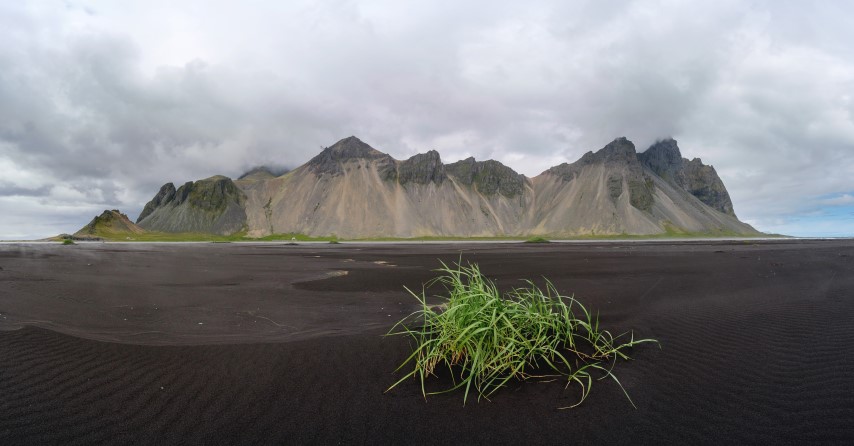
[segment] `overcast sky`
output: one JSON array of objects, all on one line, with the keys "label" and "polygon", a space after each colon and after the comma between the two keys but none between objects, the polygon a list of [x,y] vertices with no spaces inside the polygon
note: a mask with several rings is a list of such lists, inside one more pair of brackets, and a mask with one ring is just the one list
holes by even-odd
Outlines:
[{"label": "overcast sky", "polygon": [[640,151],[664,136],[676,138],[684,156],[714,165],[729,190],[738,216],[763,231],[808,236],[854,236],[854,3],[783,1],[506,1],[186,1],[103,1],[0,1],[0,239],[43,237],[77,230],[104,209],[119,208],[135,220],[143,206],[165,182],[181,183],[218,174],[235,177],[254,165],[298,166],[335,141],[353,135],[398,159],[436,148],[447,163],[470,156],[496,159],[529,176],[597,149],[619,136],[629,137]]}]

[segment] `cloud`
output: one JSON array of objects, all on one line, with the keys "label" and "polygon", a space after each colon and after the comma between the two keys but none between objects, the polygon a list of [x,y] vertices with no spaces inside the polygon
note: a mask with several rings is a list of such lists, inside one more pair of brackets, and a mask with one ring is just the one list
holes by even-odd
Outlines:
[{"label": "cloud", "polygon": [[[48,1],[7,2],[0,6],[0,179],[0,213],[17,217],[0,220],[0,234],[14,234],[21,221],[44,219],[55,206],[74,206],[78,209],[120,208],[134,217],[161,185],[221,174],[235,177],[256,165],[297,166],[337,139],[353,134],[400,159],[434,148],[449,162],[469,156],[497,159],[530,176],[599,148],[617,136],[629,136],[641,150],[660,137],[675,136],[686,157],[699,157],[715,166],[731,193],[738,214],[763,229],[833,205],[850,191],[850,178],[854,177],[854,50],[847,44],[854,36],[844,18],[854,13],[854,7],[843,3],[811,5],[807,15],[801,3],[724,1],[703,3],[674,1],[568,2],[429,2],[415,5],[389,1],[279,2],[160,1],[124,2],[67,0],[63,9]],[[44,235],[81,227],[92,216],[69,213]]]},{"label": "cloud", "polygon": [[51,191],[50,187],[45,186],[33,189],[18,186],[4,181],[0,181],[0,196],[9,197],[39,197],[48,195]]},{"label": "cloud", "polygon": [[820,200],[820,204],[831,206],[839,206],[854,205],[854,195],[846,193],[835,197]]}]

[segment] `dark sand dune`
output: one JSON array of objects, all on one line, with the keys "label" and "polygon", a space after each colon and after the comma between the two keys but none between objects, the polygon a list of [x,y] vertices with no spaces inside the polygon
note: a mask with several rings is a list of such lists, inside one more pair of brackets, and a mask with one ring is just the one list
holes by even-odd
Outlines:
[{"label": "dark sand dune", "polygon": [[[447,444],[451,443],[554,444],[589,442],[596,444],[849,444],[854,437],[854,242],[754,242],[624,244],[316,246],[156,245],[0,246],[0,419],[0,444],[186,443],[191,444]],[[394,381],[393,368],[407,355],[407,340],[380,336],[387,327],[414,305],[401,291],[430,279],[437,258],[456,261],[461,251],[504,287],[542,274],[601,313],[602,325],[615,331],[629,330],[661,340],[662,349],[649,345],[634,349],[634,361],[618,364],[615,371],[638,407],[634,410],[614,383],[598,382],[584,405],[564,412],[555,408],[573,403],[579,390],[559,383],[513,384],[492,399],[463,406],[461,393],[422,398],[415,381],[382,393]]]}]

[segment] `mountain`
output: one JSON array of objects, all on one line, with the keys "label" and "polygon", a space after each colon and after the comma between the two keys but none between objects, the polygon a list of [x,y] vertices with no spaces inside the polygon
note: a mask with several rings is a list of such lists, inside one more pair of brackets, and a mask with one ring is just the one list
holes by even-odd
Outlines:
[{"label": "mountain", "polygon": [[[172,183],[165,184],[150,202],[146,204],[136,223],[142,228],[149,231],[164,232],[207,233],[226,235],[241,231],[246,227],[246,194],[230,179],[223,176],[214,176],[209,178],[193,182],[188,182],[176,189]],[[256,180],[243,180],[247,182],[253,182]]]},{"label": "mountain", "polygon": [[[541,202],[539,208],[541,214],[536,233],[561,233],[564,228],[580,228],[580,233],[609,234],[654,234],[669,231],[695,233],[748,235],[759,233],[750,226],[737,220],[734,215],[723,212],[702,201],[703,196],[678,181],[668,179],[668,173],[684,173],[681,155],[675,141],[669,139],[672,159],[660,155],[656,145],[646,152],[638,154],[631,142],[624,138],[618,138],[596,153],[588,152],[577,162],[553,167],[534,179]],[[649,160],[655,160],[651,168]],[[713,177],[720,181],[715,173]]]},{"label": "mountain", "polygon": [[672,185],[685,190],[699,199],[705,204],[725,214],[735,217],[733,206],[728,193],[721,180],[713,167],[704,165],[698,157],[691,160],[682,157],[676,141],[672,139],[666,139],[655,144],[643,153],[637,155],[642,163],[663,179]]},{"label": "mountain", "polygon": [[135,224],[124,214],[117,210],[105,210],[101,215],[97,216],[89,223],[75,233],[73,237],[79,239],[116,238],[116,236],[129,236],[144,233],[144,229]]},{"label": "mountain", "polygon": [[244,180],[266,180],[271,179],[276,177],[269,168],[262,166],[251,169],[242,175],[237,179]]},{"label": "mountain", "polygon": [[444,165],[438,152],[433,150],[399,161],[352,136],[327,147],[305,164],[278,177],[265,170],[251,171],[234,181],[222,176],[187,183],[176,190],[172,183],[166,183],[144,209],[136,223],[147,230],[167,232],[201,232],[223,234],[245,231],[251,237],[290,233],[348,238],[443,236],[523,236],[540,235],[556,237],[619,234],[699,233],[714,235],[755,235],[759,232],[736,218],[729,195],[714,169],[698,160],[682,159],[676,140],[662,140],[640,154],[627,138],[617,138],[599,151],[586,153],[577,162],[558,165],[530,179],[497,161],[470,158]]}]

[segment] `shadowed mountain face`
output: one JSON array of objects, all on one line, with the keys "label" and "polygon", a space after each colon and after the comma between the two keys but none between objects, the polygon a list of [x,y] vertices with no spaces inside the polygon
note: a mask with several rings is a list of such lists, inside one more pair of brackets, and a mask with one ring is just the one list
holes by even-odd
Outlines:
[{"label": "shadowed mountain face", "polygon": [[430,151],[399,161],[354,137],[346,138],[326,148],[304,165],[280,176],[253,170],[234,182],[222,176],[185,184],[176,190],[171,183],[164,185],[141,213],[138,223],[145,229],[169,232],[211,232],[223,234],[246,230],[250,237],[286,233],[353,238],[442,236],[559,236],[687,232],[713,235],[758,234],[752,227],[736,220],[729,197],[714,169],[697,160],[683,160],[674,140],[664,140],[639,155],[630,141],[622,137],[572,163],[564,163],[529,179],[495,160],[477,161],[471,158],[445,165],[437,151]]},{"label": "shadowed mountain face", "polygon": [[525,177],[517,173],[510,168],[497,161],[491,160],[478,162],[472,157],[448,165],[445,169],[462,184],[475,187],[478,192],[487,195],[493,195],[498,193],[507,197],[513,197],[523,193],[525,182]]},{"label": "shadowed mountain face", "polygon": [[641,162],[656,174],[669,183],[688,192],[710,207],[728,215],[735,217],[733,206],[729,195],[722,181],[712,166],[703,164],[699,158],[689,160],[682,157],[676,141],[672,139],[666,139],[655,144],[646,151],[637,155]]},{"label": "shadowed mountain face", "polygon": [[445,167],[441,161],[439,153],[434,150],[421,154],[417,154],[404,161],[398,162],[396,175],[397,181],[401,184],[413,183],[420,184],[425,184],[432,183],[441,184],[446,178]]},{"label": "shadowed mountain face", "polygon": [[152,200],[147,203],[138,217],[136,223],[139,223],[152,213],[158,208],[167,203],[171,202],[175,199],[176,189],[172,183],[164,184]]},{"label": "shadowed mountain face", "polygon": [[223,176],[215,176],[203,180],[188,182],[176,189],[172,183],[165,184],[150,202],[146,205],[137,221],[138,225],[146,230],[167,232],[209,233],[227,235],[244,230],[246,221],[245,194],[231,179]]}]

